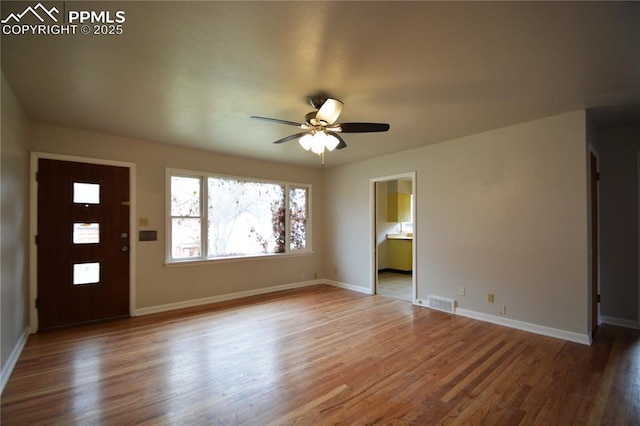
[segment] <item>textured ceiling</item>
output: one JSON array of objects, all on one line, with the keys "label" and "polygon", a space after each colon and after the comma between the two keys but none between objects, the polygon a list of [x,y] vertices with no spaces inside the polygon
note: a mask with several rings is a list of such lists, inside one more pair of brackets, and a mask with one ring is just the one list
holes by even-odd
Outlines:
[{"label": "textured ceiling", "polygon": [[[607,117],[607,108],[640,104],[640,2],[257,2],[42,2],[63,10],[126,11],[122,35],[1,35],[2,68],[29,120],[262,159],[318,167],[319,158],[301,149],[295,141],[277,145],[270,142],[297,132],[298,128],[248,119],[251,114],[301,122],[310,110],[306,96],[322,89],[345,103],[340,121],[390,122],[391,130],[386,133],[344,135],[348,148],[326,154],[326,168],[577,109],[598,107],[599,117]],[[3,18],[36,2],[1,2]]]}]

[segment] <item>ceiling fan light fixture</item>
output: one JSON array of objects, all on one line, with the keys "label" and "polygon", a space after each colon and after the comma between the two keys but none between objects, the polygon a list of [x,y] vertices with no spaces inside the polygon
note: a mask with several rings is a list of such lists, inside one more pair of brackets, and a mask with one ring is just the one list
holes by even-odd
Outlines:
[{"label": "ceiling fan light fixture", "polygon": [[332,124],[337,120],[341,112],[343,106],[342,102],[336,99],[328,98],[322,105],[318,111],[315,118],[323,123],[323,125]]},{"label": "ceiling fan light fixture", "polygon": [[299,139],[299,143],[302,147],[304,149],[308,151],[310,150],[313,142],[313,135],[311,134],[306,134]]},{"label": "ceiling fan light fixture", "polygon": [[327,149],[327,150],[332,151],[337,147],[340,141],[334,136],[330,134],[326,134],[325,145]]},{"label": "ceiling fan light fixture", "polygon": [[332,151],[338,146],[340,142],[338,138],[323,131],[317,131],[317,132],[304,135],[298,140],[303,149],[313,152],[316,154],[322,154],[325,150]]},{"label": "ceiling fan light fixture", "polygon": [[340,140],[334,136],[322,131],[318,132],[308,133],[300,138],[299,142],[301,147],[316,154],[322,154],[325,150],[332,151],[340,144]]},{"label": "ceiling fan light fixture", "polygon": [[312,138],[311,151],[317,154],[321,154],[324,152],[326,145],[325,145],[327,137],[327,135],[323,132],[318,132],[314,134]]},{"label": "ceiling fan light fixture", "polygon": [[290,135],[277,140],[273,143],[278,144],[297,139],[302,148],[321,156],[323,165],[325,151],[341,150],[348,146],[339,134],[344,133],[354,133],[387,132],[390,127],[388,123],[354,122],[346,122],[336,123],[341,112],[343,105],[341,101],[334,99],[323,93],[318,93],[307,98],[315,110],[306,114],[304,122],[300,123],[291,121],[258,116],[251,116],[252,119],[256,119],[294,126],[305,131]]}]

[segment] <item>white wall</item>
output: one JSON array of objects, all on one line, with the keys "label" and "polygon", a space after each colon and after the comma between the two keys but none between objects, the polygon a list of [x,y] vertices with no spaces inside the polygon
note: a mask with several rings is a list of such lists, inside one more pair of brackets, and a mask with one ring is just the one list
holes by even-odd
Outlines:
[{"label": "white wall", "polygon": [[[586,128],[585,111],[577,111],[496,130],[451,141],[326,170],[324,186],[333,190],[326,193],[325,207],[327,243],[325,255],[327,268],[340,271],[332,279],[345,284],[368,288],[371,281],[369,179],[413,171],[417,173],[417,223],[418,230],[416,270],[418,298],[436,295],[457,299],[460,308],[495,315],[499,304],[506,304],[508,318],[585,335],[588,331],[588,286]],[[488,292],[495,293],[495,305],[486,302]],[[466,286],[466,297],[457,296],[458,286]],[[343,211],[349,205],[348,215]]]},{"label": "white wall", "polygon": [[[150,226],[143,228],[158,230],[158,242],[136,242],[137,263],[136,274],[136,308],[147,308],[234,293],[252,291],[282,285],[299,283],[313,280],[314,273],[323,274],[322,249],[324,242],[322,227],[323,220],[322,211],[323,187],[322,170],[303,168],[206,152],[103,134],[32,123],[30,130],[31,143],[34,151],[131,162],[136,164],[136,201],[137,216],[150,218]],[[314,254],[294,257],[275,257],[253,260],[171,267],[164,267],[165,253],[165,167],[220,173],[239,176],[279,180],[312,185],[312,233]]]},{"label": "white wall", "polygon": [[600,173],[600,224],[601,284],[601,314],[614,320],[621,320],[638,325],[638,250],[637,235],[638,231],[637,216],[638,189],[637,172],[637,153],[640,149],[640,125],[636,125],[604,130],[599,133]]},{"label": "white wall", "polygon": [[28,225],[28,176],[29,152],[27,135],[28,125],[25,117],[3,73],[1,79],[2,102],[1,107],[1,144],[0,148],[1,158],[1,218],[0,222],[1,246],[0,286],[1,290],[1,348],[2,388],[4,386],[25,338],[25,332],[28,326],[28,243],[27,239]]}]

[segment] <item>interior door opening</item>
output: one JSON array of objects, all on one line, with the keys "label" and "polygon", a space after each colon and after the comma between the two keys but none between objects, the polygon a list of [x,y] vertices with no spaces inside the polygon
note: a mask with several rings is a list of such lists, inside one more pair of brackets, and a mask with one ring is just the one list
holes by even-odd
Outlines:
[{"label": "interior door opening", "polygon": [[388,297],[409,301],[413,303],[416,299],[416,280],[415,247],[416,230],[415,221],[415,178],[414,173],[405,174],[372,180],[374,229],[374,248],[373,293]]}]

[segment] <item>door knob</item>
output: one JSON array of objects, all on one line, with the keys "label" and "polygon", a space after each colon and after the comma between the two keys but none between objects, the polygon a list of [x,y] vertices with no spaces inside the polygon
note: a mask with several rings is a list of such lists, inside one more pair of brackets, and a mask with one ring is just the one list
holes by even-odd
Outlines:
[{"label": "door knob", "polygon": [[124,245],[126,246],[122,246],[121,249],[121,251],[125,252],[128,251],[128,246]]}]

